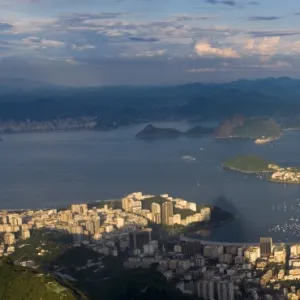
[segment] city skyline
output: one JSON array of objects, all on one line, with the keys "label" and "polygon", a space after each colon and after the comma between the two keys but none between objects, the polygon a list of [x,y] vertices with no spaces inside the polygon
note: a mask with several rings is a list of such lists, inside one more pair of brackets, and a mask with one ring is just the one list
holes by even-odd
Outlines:
[{"label": "city skyline", "polygon": [[236,1],[207,0],[199,1],[190,0],[186,1],[177,0],[161,2],[157,0],[141,1],[137,0],[101,1],[74,1],[66,0],[62,2],[37,0],[12,1],[0,0],[1,15],[0,20],[0,78],[25,78],[55,84],[78,86],[101,85],[133,85],[174,84],[198,81],[227,81],[239,78],[253,78],[271,76],[284,76],[299,77],[299,64],[298,59],[300,51],[299,27],[300,21],[300,2],[291,0],[288,6],[282,2],[269,0],[261,1],[240,0]]}]

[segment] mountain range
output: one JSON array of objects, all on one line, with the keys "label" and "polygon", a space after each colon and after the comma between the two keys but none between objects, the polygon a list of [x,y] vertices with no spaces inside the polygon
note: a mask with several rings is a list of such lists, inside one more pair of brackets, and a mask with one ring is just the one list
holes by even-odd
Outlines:
[{"label": "mountain range", "polygon": [[78,88],[50,86],[42,82],[26,80],[18,78],[0,79],[0,118],[2,122],[7,120],[22,121],[26,120],[47,121],[64,118],[77,118],[85,116],[97,117],[98,123],[97,128],[101,129],[114,128],[124,125],[133,123],[189,119],[187,120],[212,119],[219,120],[235,114],[241,114],[245,116],[269,116],[276,119],[296,117],[300,111],[300,80],[286,77],[279,78],[269,78],[253,80],[239,80],[227,83],[214,84],[193,83],[182,85],[172,86],[132,87],[128,86],[104,87],[90,87]]}]

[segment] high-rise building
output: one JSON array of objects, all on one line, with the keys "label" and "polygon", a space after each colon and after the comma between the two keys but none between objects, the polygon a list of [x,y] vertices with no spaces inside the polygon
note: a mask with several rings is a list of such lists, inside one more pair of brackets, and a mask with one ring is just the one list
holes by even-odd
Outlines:
[{"label": "high-rise building", "polygon": [[144,245],[149,243],[150,241],[151,243],[151,237],[152,229],[150,228],[147,228],[139,230],[129,233],[129,246],[131,250],[142,249]]},{"label": "high-rise building", "polygon": [[286,261],[286,250],[284,246],[278,246],[280,247],[275,247],[274,250],[274,261],[277,263],[285,263]]},{"label": "high-rise building", "polygon": [[129,200],[131,199],[127,198],[123,198],[122,201],[122,209],[127,212],[129,211]]},{"label": "high-rise building", "polygon": [[30,239],[30,231],[28,230],[22,230],[21,234],[21,238],[24,240],[28,239],[29,237]]},{"label": "high-rise building", "polygon": [[86,214],[88,210],[87,204],[75,204],[71,205],[71,212],[74,213],[82,214]]},{"label": "high-rise building", "polygon": [[294,244],[296,245],[292,245],[290,246],[290,250],[291,256],[297,257],[296,256],[300,255],[300,244]]},{"label": "high-rise building", "polygon": [[161,208],[160,204],[156,203],[152,203],[151,207],[152,219],[154,223],[160,224],[161,222]]},{"label": "high-rise building", "polygon": [[14,233],[5,233],[4,236],[4,244],[9,245],[10,245],[14,244],[15,240],[15,236]]},{"label": "high-rise building", "polygon": [[234,300],[234,287],[232,282],[230,281],[219,281],[217,284],[218,300]]},{"label": "high-rise building", "polygon": [[197,284],[197,293],[198,297],[206,300],[213,299],[215,299],[215,283],[212,279],[211,281],[207,280],[199,280]]},{"label": "high-rise building", "polygon": [[269,256],[272,252],[273,245],[272,240],[272,238],[268,237],[261,237],[260,240],[260,252],[262,257]]},{"label": "high-rise building", "polygon": [[173,217],[173,203],[169,201],[162,203],[162,214],[161,212],[162,219],[162,223],[168,225],[170,225],[170,222],[172,222],[172,219],[171,220],[170,217],[172,218]]}]

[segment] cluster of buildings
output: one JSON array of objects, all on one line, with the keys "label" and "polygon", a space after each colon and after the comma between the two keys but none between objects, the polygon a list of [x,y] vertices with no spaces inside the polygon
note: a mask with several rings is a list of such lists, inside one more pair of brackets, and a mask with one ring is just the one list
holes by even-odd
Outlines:
[{"label": "cluster of buildings", "polygon": [[[112,209],[106,204],[101,208],[94,207],[90,208],[85,204],[74,204],[68,209],[59,211],[55,209],[46,210],[11,212],[4,211],[0,212],[0,256],[11,254],[25,244],[18,241],[28,239],[35,229],[44,229],[62,232],[73,237],[73,246],[84,245],[95,251],[104,255],[119,256],[120,252],[127,254],[123,264],[125,268],[149,268],[154,264],[158,265],[157,270],[163,274],[167,280],[175,282],[177,288],[184,294],[195,295],[205,300],[262,299],[300,299],[300,288],[293,283],[300,278],[300,244],[293,245],[279,244],[274,245],[271,238],[261,238],[259,243],[251,245],[207,242],[189,239],[183,236],[179,239],[166,241],[162,239],[158,240],[152,237],[158,236],[149,227],[148,221],[169,225],[178,224],[184,225],[184,219],[177,220],[174,208],[191,210],[196,213],[190,215],[192,221],[195,215],[201,214],[201,220],[208,220],[210,216],[210,209],[204,208],[198,213],[194,204],[181,199],[174,199],[165,194],[160,196],[167,201],[151,202],[151,210],[143,209],[142,201],[151,198],[140,193],[134,193],[122,199],[122,209]],[[39,256],[48,251],[46,244],[45,249],[40,251]]]},{"label": "cluster of buildings", "polygon": [[159,248],[157,241],[145,240],[146,244],[140,246],[137,252],[135,247],[124,264],[128,268],[149,268],[154,263],[158,264],[158,270],[169,280],[175,281],[177,288],[186,294],[197,295],[203,299],[229,300],[238,299],[300,299],[300,288],[294,284],[294,280],[300,279],[300,244],[288,246],[284,244],[274,245],[271,238],[261,238],[258,245],[224,244],[195,241],[188,242],[183,239],[168,249],[163,246]]},{"label": "cluster of buildings", "polygon": [[[205,207],[200,210],[200,212],[197,212],[197,207],[196,203],[187,201],[179,198],[173,198],[166,194],[160,195],[159,198],[155,197],[152,195],[144,195],[139,192],[130,194],[122,199],[122,207],[124,211],[134,213],[143,216],[150,221],[159,224],[170,225],[174,225],[176,224],[186,226],[192,223],[206,221],[210,220],[211,216],[211,210],[209,207]],[[187,210],[191,212],[189,215],[182,219],[181,213],[174,214],[174,209],[177,209],[177,212]],[[150,207],[147,209],[143,208],[143,201],[146,201],[150,199],[154,199],[151,203],[151,209]]]},{"label": "cluster of buildings", "polygon": [[271,180],[276,181],[285,182],[296,183],[300,183],[300,171],[290,168],[279,168],[276,172],[271,175]]},{"label": "cluster of buildings", "polygon": [[[57,231],[71,235],[75,245],[84,243],[83,244],[91,246],[96,251],[108,255],[117,255],[116,242],[120,246],[121,250],[128,248],[129,242],[129,236],[131,232],[147,227],[149,221],[144,217],[129,212],[125,212],[121,209],[111,209],[106,205],[102,208],[95,208],[89,209],[86,204],[73,204],[70,209],[58,211],[56,209],[32,211],[34,210],[15,212],[11,213],[4,211],[0,212],[0,256],[12,254],[15,250],[17,241],[29,239],[33,230],[42,229],[47,229]],[[38,254],[43,256],[43,253]]]}]

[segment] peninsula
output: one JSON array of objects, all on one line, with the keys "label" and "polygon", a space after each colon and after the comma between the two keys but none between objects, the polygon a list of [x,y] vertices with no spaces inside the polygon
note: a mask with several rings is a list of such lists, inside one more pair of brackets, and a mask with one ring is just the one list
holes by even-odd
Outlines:
[{"label": "peninsula", "polygon": [[257,144],[266,143],[279,138],[282,133],[281,127],[271,118],[262,117],[246,118],[240,115],[235,115],[235,116],[228,118],[217,127],[214,133],[214,138],[246,138],[255,139]]},{"label": "peninsula", "polygon": [[273,168],[276,166],[271,164],[271,163],[264,159],[258,156],[254,155],[246,155],[244,156],[238,156],[234,158],[230,159],[222,163],[223,168],[237,171],[245,173],[270,172],[274,172],[276,169]]},{"label": "peninsula", "polygon": [[205,128],[201,126],[197,126],[189,129],[185,132],[183,132],[173,128],[162,128],[156,127],[151,124],[147,124],[144,129],[137,133],[135,137],[144,139],[149,138],[149,139],[156,138],[172,138],[182,136],[195,137],[202,136],[208,134],[212,134],[213,130],[209,128]]},{"label": "peninsula", "polygon": [[272,182],[283,183],[287,183],[300,184],[300,168],[294,167],[282,167],[278,165],[272,163],[258,156],[254,155],[247,155],[243,156],[239,156],[228,160],[222,163],[223,168],[241,172],[244,173],[270,173],[268,180]]}]

